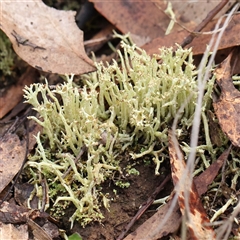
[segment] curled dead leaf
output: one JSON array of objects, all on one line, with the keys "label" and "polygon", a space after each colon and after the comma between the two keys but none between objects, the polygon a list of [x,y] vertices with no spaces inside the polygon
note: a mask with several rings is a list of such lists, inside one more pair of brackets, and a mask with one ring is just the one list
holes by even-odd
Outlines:
[{"label": "curled dead leaf", "polygon": [[[215,239],[215,234],[213,230],[210,226],[206,225],[210,223],[210,221],[201,203],[201,201],[194,182],[192,180],[189,173],[186,170],[186,166],[183,154],[178,142],[174,134],[170,129],[169,134],[169,151],[173,182],[179,191],[178,196],[178,201],[180,209],[182,215],[188,214],[188,220],[186,224],[188,228],[190,239]],[[190,206],[185,206],[187,202]],[[185,198],[188,197],[188,199]]]},{"label": "curled dead leaf", "polygon": [[0,157],[1,155],[0,164],[0,180],[1,178],[0,185],[0,192],[7,186],[18,172],[20,169],[22,165],[25,158],[26,145],[26,141],[24,140],[21,142],[19,138],[16,134],[7,134],[2,138],[0,140]]},{"label": "curled dead leaf", "polygon": [[[179,205],[175,204],[173,209],[171,209],[171,206],[173,203],[173,197],[170,197],[169,201],[165,205],[161,206],[159,210],[139,227],[133,232],[127,236],[124,240],[136,240],[145,238],[153,240],[162,238],[163,237],[178,230],[182,220],[182,216],[179,210]],[[231,146],[223,152],[216,161],[209,166],[205,171],[198,176],[194,178],[194,181],[199,197],[207,191],[208,187],[213,181],[217,175],[224,162],[227,158],[230,152],[232,146]],[[159,229],[159,223],[161,223],[170,210],[171,210],[171,214],[164,225]]]}]

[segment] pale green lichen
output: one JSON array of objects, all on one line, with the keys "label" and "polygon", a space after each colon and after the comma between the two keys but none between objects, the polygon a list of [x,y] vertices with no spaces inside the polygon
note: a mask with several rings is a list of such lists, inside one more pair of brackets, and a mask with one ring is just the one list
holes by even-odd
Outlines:
[{"label": "pale green lichen", "polygon": [[[167,145],[167,130],[182,104],[186,103],[179,124],[182,133],[191,126],[197,97],[197,84],[195,80],[196,72],[193,63],[191,50],[178,49],[173,56],[172,49],[161,49],[161,54],[151,57],[139,48],[122,43],[123,53],[117,51],[121,61],[121,67],[115,60],[111,65],[105,66],[101,63],[96,63],[97,71],[91,74],[82,76],[83,88],[74,87],[73,77],[68,77],[66,83],[56,86],[56,90],[50,90],[48,84],[35,84],[25,88],[25,97],[28,103],[32,104],[41,117],[30,117],[43,126],[43,133],[37,135],[37,144],[36,153],[30,156],[26,166],[32,177],[31,181],[37,189],[41,184],[42,178],[47,180],[49,198],[53,204],[51,211],[57,215],[61,215],[72,202],[77,210],[69,220],[73,223],[77,218],[83,226],[94,220],[101,220],[103,216],[100,210],[101,203],[108,208],[108,199],[101,191],[101,185],[106,179],[111,178],[116,171],[120,171],[118,154],[127,149],[131,152],[133,159],[149,154],[156,165],[156,173],[158,173],[161,163],[165,158],[163,152]],[[206,95],[204,102],[204,109],[209,103],[210,95]],[[86,157],[81,157],[76,161],[78,154],[82,156],[81,151],[86,153]],[[49,147],[43,147],[43,143],[49,141]],[[130,148],[137,144],[141,146],[134,148],[135,152]],[[161,59],[160,63],[155,59]]]}]

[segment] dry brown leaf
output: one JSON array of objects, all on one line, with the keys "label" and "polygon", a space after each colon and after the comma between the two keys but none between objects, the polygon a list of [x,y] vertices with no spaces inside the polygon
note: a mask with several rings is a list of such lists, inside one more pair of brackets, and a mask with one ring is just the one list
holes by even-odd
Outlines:
[{"label": "dry brown leaf", "polygon": [[42,71],[63,74],[80,74],[93,71],[95,70],[93,63],[86,55],[83,44],[83,33],[77,26],[74,19],[75,11],[62,11],[46,6],[41,0],[25,1],[19,1],[13,0],[5,1],[1,0],[1,17],[0,28],[4,31],[11,41],[16,52],[20,57],[34,67]]},{"label": "dry brown leaf", "polygon": [[29,219],[33,220],[41,218],[46,220],[49,216],[50,215],[42,211],[35,209],[30,209],[26,207],[17,205],[13,200],[11,203],[5,201],[1,203],[0,208],[0,222],[5,223],[24,223],[28,222]]},{"label": "dry brown leaf", "polygon": [[1,202],[0,211],[0,222],[3,223],[26,223],[31,213],[30,209],[29,209],[25,207],[16,205],[14,202],[10,203],[9,203],[5,201],[2,204]]},{"label": "dry brown leaf", "polygon": [[1,235],[0,239],[3,240],[20,240],[18,239],[24,240],[28,240],[29,238],[28,232],[28,228],[27,224],[20,225],[18,226],[11,224],[7,224],[1,223],[0,226],[0,231]]},{"label": "dry brown leaf", "polygon": [[208,187],[213,181],[217,175],[223,164],[227,159],[231,150],[232,146],[231,144],[230,147],[223,152],[217,160],[213,163],[202,173],[198,176],[199,177],[194,178],[194,183],[196,187],[199,196],[200,196],[206,192],[208,188]]},{"label": "dry brown leaf", "polygon": [[33,190],[34,190],[34,185],[29,183],[16,183],[14,186],[14,198],[15,202],[21,206],[27,207],[31,207],[31,209],[36,209],[38,208],[38,204],[39,200],[35,195],[33,198],[29,199],[31,195]]},{"label": "dry brown leaf", "polygon": [[[93,2],[96,9],[117,28],[124,34],[130,33],[133,40],[138,46],[141,46],[153,39],[159,36],[163,36],[167,27],[169,22],[169,18],[159,10],[153,2],[149,1],[142,0],[136,1],[130,1],[122,0],[108,1],[90,0],[90,2]],[[159,3],[163,9],[167,6],[163,0]]]},{"label": "dry brown leaf", "polygon": [[[0,207],[0,220],[1,224],[4,223],[12,223],[14,224],[27,223],[27,225],[20,225],[23,226],[28,225],[32,230],[33,236],[34,234],[35,239],[44,240],[52,240],[50,239],[55,238],[59,237],[59,232],[57,226],[49,222],[46,218],[48,215],[43,212],[41,212],[38,210],[32,210],[27,208],[23,206],[19,206],[14,203],[9,204],[8,202],[3,202]],[[36,223],[32,220],[35,219],[40,219],[41,217],[42,223],[44,223],[45,224],[41,227]],[[0,238],[1,240],[4,239],[20,239],[21,233],[19,232],[18,238]],[[12,224],[8,224],[9,228],[5,228],[7,229],[11,229]],[[28,233],[28,231],[25,232]]]},{"label": "dry brown leaf", "polygon": [[[28,222],[28,224],[32,231],[33,236],[34,234],[34,239],[37,240],[52,240],[54,237],[57,238],[59,237],[59,233],[58,228],[54,225],[53,224],[49,226],[53,229],[49,229],[48,227],[47,231],[43,228],[45,227],[41,227],[36,223],[33,220],[29,219]],[[52,236],[51,235],[52,233],[56,235]]]},{"label": "dry brown leaf", "polygon": [[89,55],[91,52],[95,52],[98,50],[106,43],[111,39],[113,34],[113,30],[115,30],[114,26],[112,24],[108,23],[103,29],[96,34],[89,40],[84,42],[84,43],[86,49],[86,51]]},{"label": "dry brown leaf", "polygon": [[233,145],[240,147],[240,92],[234,87],[233,82],[231,77],[232,71],[231,61],[232,57],[239,58],[239,52],[236,51],[234,55],[234,51],[215,69],[216,81],[221,89],[221,94],[218,100],[212,104],[213,106],[221,128],[231,141]]},{"label": "dry brown leaf", "polygon": [[[124,34],[129,33],[134,42],[140,47],[156,38],[163,38],[170,22],[170,18],[163,12],[167,7],[167,1],[157,0],[151,0],[147,1],[143,0],[135,1],[117,0],[113,1],[109,0],[105,1],[94,0],[90,0],[98,11]],[[206,17],[207,13],[219,4],[219,1],[207,0],[199,2],[195,1],[190,3],[188,0],[176,1],[171,1],[173,9],[176,18],[179,23],[190,30],[193,30],[197,24],[198,24]],[[176,24],[175,24],[171,32],[174,34],[183,28]],[[234,0],[231,0],[220,13],[225,12],[233,4]],[[160,44],[156,41],[157,47],[154,49],[158,50]],[[174,39],[174,35],[172,35],[169,42],[172,42],[172,36]],[[167,41],[162,46],[169,43]],[[174,41],[171,45],[175,45]],[[183,37],[180,42],[184,39]]]},{"label": "dry brown leaf", "polygon": [[172,201],[170,200],[167,204],[163,206],[150,218],[146,221],[135,231],[127,236],[124,240],[132,240],[147,239],[156,240],[161,238],[165,236],[178,230],[179,226],[180,226],[182,217],[179,208],[178,204],[177,203],[171,213],[171,215],[167,221],[158,232],[158,227],[163,220],[167,213],[171,205]]},{"label": "dry brown leaf", "polygon": [[[132,233],[127,236],[124,240],[135,240],[142,239],[146,236],[152,240],[161,238],[167,235],[176,231],[180,227],[182,217],[180,213],[178,204],[175,205],[173,210],[172,210],[171,214],[162,228],[158,230],[159,223],[161,223],[168,212],[172,203],[172,197],[166,205],[162,206],[153,216],[146,221]],[[229,148],[225,150],[217,160],[212,164],[205,171],[195,178],[194,177],[194,182],[199,196],[205,193],[209,184],[211,184],[213,180],[217,175],[224,162],[227,158],[231,149],[231,145]]]},{"label": "dry brown leaf", "polygon": [[21,142],[19,138],[16,134],[5,134],[4,137],[0,139],[0,157],[1,155],[0,162],[0,180],[1,178],[0,185],[0,193],[6,187],[18,172],[20,169],[23,163],[25,157],[26,145],[26,141],[22,140]]},{"label": "dry brown leaf", "polygon": [[23,89],[26,85],[28,86],[36,81],[38,74],[37,70],[29,66],[27,70],[18,80],[16,84],[12,85],[11,86],[5,93],[0,96],[0,118],[2,118],[20,102],[23,98]]},{"label": "dry brown leaf", "polygon": [[189,198],[188,200],[190,212],[188,212],[189,219],[186,223],[189,233],[191,239],[215,239],[215,234],[213,230],[210,226],[205,225],[211,223],[203,207],[195,185],[191,180],[190,176],[185,172],[186,168],[184,157],[177,140],[176,137],[170,129],[169,132],[169,151],[173,182],[175,186],[178,185],[179,189],[178,197],[178,201],[182,215],[186,213],[187,208],[185,204],[186,203],[185,198],[185,190],[189,191]]},{"label": "dry brown leaf", "polygon": [[[183,23],[186,28],[190,22],[194,22],[194,25],[200,24],[210,11],[216,7],[221,1],[211,0],[194,0],[196,1],[183,0],[179,1],[171,0],[169,2],[173,3],[172,4],[173,10],[176,16],[176,18],[182,25]],[[234,0],[229,0],[227,4],[215,17],[216,18],[217,18],[223,15],[236,1]]]},{"label": "dry brown leaf", "polygon": [[[161,36],[142,46],[147,52],[147,53],[151,55],[155,53],[159,53],[159,48],[164,47],[162,46],[169,47],[174,47],[176,43],[181,44],[184,38],[190,34],[186,30],[182,30],[177,32],[174,32],[166,36]],[[232,20],[227,27],[219,45],[218,50],[225,49],[231,47],[236,46],[240,44],[240,15],[233,15]],[[203,35],[201,34],[195,38],[192,43],[187,46],[188,48],[192,47],[192,50],[195,55],[203,54],[205,52],[206,48],[210,41],[212,34]],[[203,32],[208,32],[213,31],[216,25],[217,21],[218,20],[214,20],[207,25],[207,27],[203,29]]]}]

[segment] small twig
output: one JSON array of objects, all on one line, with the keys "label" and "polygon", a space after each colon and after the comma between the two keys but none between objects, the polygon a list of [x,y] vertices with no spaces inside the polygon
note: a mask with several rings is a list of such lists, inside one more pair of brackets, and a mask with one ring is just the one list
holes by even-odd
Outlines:
[{"label": "small twig", "polygon": [[126,234],[134,224],[142,215],[147,209],[154,201],[159,192],[163,189],[166,184],[171,178],[171,174],[169,174],[164,180],[155,190],[153,193],[148,199],[142,206],[138,211],[137,213],[132,219],[129,223],[124,229],[117,239],[118,240],[122,240]]},{"label": "small twig", "polygon": [[40,212],[44,212],[45,210],[46,203],[48,206],[49,202],[48,187],[47,182],[45,177],[41,180],[41,184],[43,191],[42,190],[43,194],[43,198],[42,196],[43,201],[42,206]]},{"label": "small twig", "polygon": [[109,41],[112,37],[113,36],[108,36],[104,37],[101,37],[96,39],[88,40],[84,41],[84,46],[86,47],[90,45],[98,44]]},{"label": "small twig", "polygon": [[[87,149],[85,145],[81,148],[81,149],[79,153],[75,159],[74,161],[75,165],[77,162],[81,157],[86,150]],[[70,166],[67,171],[63,174],[62,178],[64,179],[69,173],[72,169],[72,167]]]},{"label": "small twig", "polygon": [[[1,135],[0,139],[4,137],[6,134],[13,133],[15,132],[17,128],[19,128],[20,125],[25,121],[29,114],[29,112],[33,109],[30,107],[28,107],[25,112],[23,116],[21,117],[16,117],[16,119],[11,121],[14,121],[12,125]],[[6,123],[2,122],[5,124],[8,124]]]},{"label": "small twig", "polygon": [[230,0],[222,0],[213,10],[209,12],[205,19],[195,28],[193,32],[194,32],[187,36],[181,44],[182,49],[183,48],[192,42],[195,37],[196,37],[196,33],[200,32],[217,14],[229,1]]}]

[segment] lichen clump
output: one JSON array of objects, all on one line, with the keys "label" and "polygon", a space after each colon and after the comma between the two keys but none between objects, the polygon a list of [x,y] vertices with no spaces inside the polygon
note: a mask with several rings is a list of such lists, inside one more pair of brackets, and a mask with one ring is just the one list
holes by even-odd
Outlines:
[{"label": "lichen clump", "polygon": [[[193,64],[191,50],[178,49],[173,56],[172,49],[162,49],[160,54],[152,57],[148,56],[144,51],[136,47],[122,43],[123,53],[118,52],[121,62],[120,66],[115,60],[111,65],[105,66],[101,63],[96,63],[97,71],[82,77],[83,89],[73,85],[73,77],[68,77],[66,83],[56,86],[55,90],[50,90],[48,84],[35,84],[25,88],[25,94],[26,102],[30,103],[39,114],[39,118],[31,117],[43,127],[43,133],[37,135],[37,146],[35,154],[29,157],[26,168],[31,175],[31,182],[35,184],[36,192],[41,192],[41,181],[45,178],[49,190],[48,195],[51,207],[51,212],[58,216],[64,213],[64,209],[73,203],[77,209],[70,219],[71,223],[77,220],[84,226],[94,220],[100,220],[104,217],[99,209],[103,205],[108,208],[108,199],[101,191],[101,185],[107,178],[113,178],[114,172],[121,171],[119,164],[119,154],[127,149],[131,152],[132,147],[138,143],[145,147],[142,153],[139,148],[134,148],[136,152],[132,152],[132,157],[137,158],[147,153],[153,156],[153,160],[156,164],[156,174],[164,158],[164,154],[159,160],[159,154],[167,145],[167,130],[182,104],[186,102],[179,124],[183,130],[191,126],[197,95],[197,84],[195,80],[196,72]],[[161,59],[160,64],[156,59]]]}]

